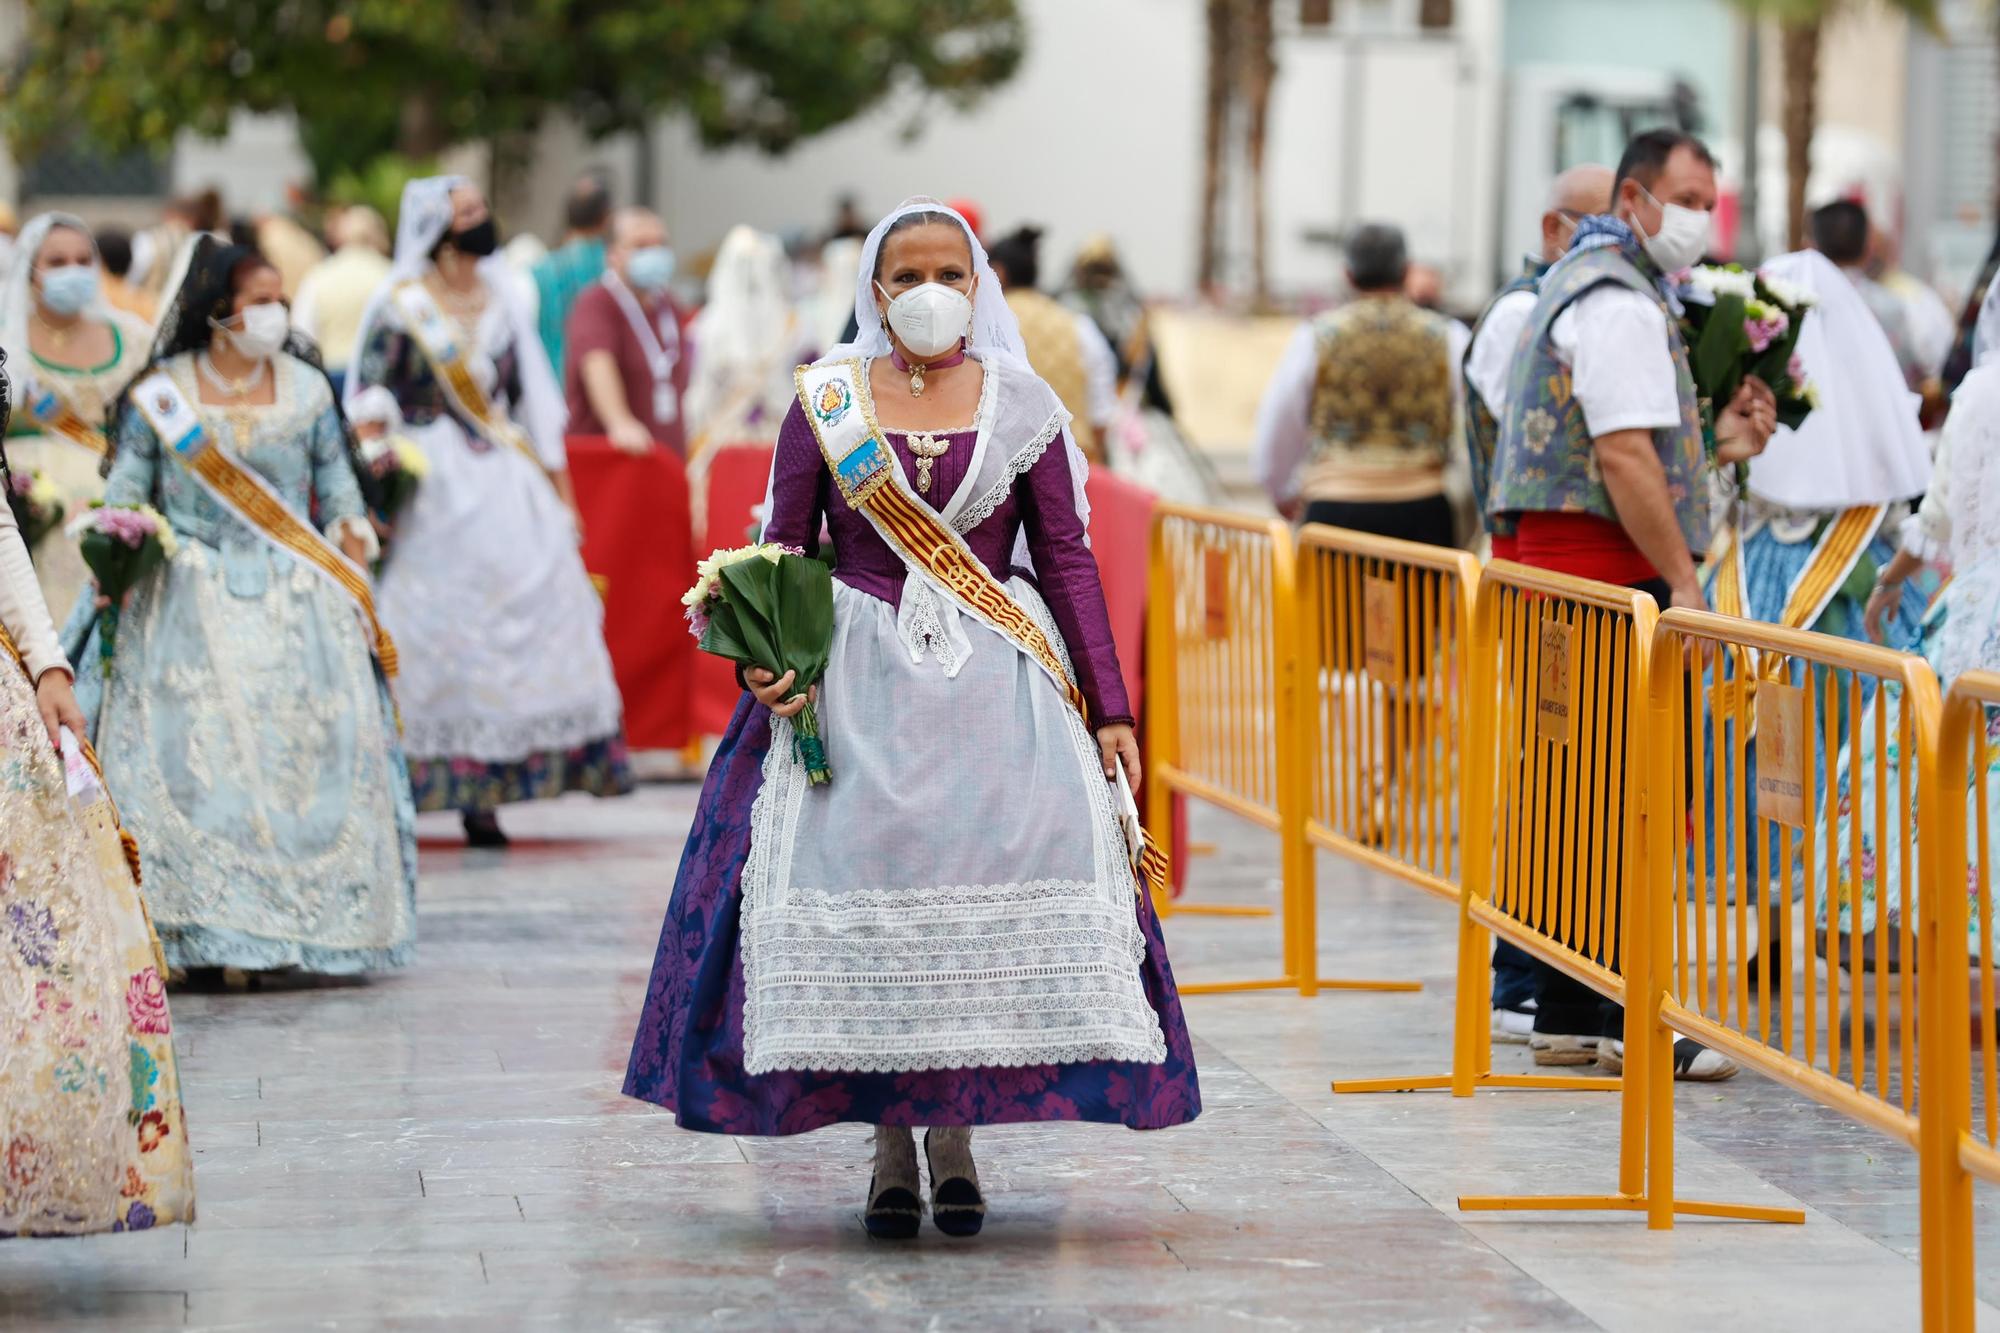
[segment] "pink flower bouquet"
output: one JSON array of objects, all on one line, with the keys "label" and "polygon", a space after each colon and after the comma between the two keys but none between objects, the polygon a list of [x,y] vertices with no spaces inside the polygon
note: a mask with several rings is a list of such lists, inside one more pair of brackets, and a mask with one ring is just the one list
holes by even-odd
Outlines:
[{"label": "pink flower bouquet", "polygon": [[78,539],[81,555],[92,572],[99,592],[110,604],[99,611],[100,657],[105,675],[110,676],[122,603],[139,581],[171,560],[178,542],[167,519],[151,506],[121,507],[97,503],[76,518],[66,531]]}]

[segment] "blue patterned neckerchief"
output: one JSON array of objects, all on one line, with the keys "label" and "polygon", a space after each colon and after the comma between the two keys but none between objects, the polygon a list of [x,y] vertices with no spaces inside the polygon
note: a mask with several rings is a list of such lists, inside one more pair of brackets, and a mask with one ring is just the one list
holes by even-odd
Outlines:
[{"label": "blue patterned neckerchief", "polygon": [[1572,239],[1570,253],[1607,246],[1615,248],[1657,287],[1676,319],[1683,313],[1683,306],[1676,286],[1659,268],[1646,251],[1636,232],[1630,225],[1613,215],[1590,215],[1580,221]]}]

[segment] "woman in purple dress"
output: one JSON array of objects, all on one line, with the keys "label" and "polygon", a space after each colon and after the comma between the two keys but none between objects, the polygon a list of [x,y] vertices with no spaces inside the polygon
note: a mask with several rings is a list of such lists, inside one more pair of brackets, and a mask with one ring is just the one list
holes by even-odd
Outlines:
[{"label": "woman in purple dress", "polygon": [[[959,214],[928,200],[907,203],[873,229],[856,280],[859,337],[800,373],[801,394],[779,431],[765,539],[817,553],[823,522],[835,552],[835,642],[817,707],[833,781],[810,787],[792,744],[790,682],[755,670],[707,780],[672,895],[624,1091],[671,1109],[683,1128],[736,1135],[788,1135],[847,1121],[876,1126],[866,1225],[878,1237],[913,1237],[923,1208],[913,1127],[924,1126],[934,1222],[949,1235],[976,1234],[986,1212],[969,1146],[973,1125],[1074,1119],[1156,1129],[1191,1121],[1201,1106],[1190,1045],[1156,918],[1126,855],[1112,780],[1119,766],[1136,786],[1139,758],[1086,527],[1082,458],[1064,428],[1069,414],[1022,358],[1018,331],[978,243]],[[1006,634],[947,585],[858,490],[835,428],[865,424],[888,448],[888,481],[939,541],[973,558],[1003,608],[1040,629]]]}]

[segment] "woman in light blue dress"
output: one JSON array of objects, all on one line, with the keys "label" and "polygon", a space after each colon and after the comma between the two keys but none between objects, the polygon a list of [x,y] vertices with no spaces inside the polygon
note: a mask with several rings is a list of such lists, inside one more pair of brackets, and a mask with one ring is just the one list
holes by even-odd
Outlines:
[{"label": "woman in light blue dress", "polygon": [[[164,513],[180,541],[170,562],[135,588],[120,620],[108,672],[102,671],[88,599],[71,619],[71,642],[88,632],[93,642],[74,656],[83,670],[78,692],[93,726],[107,782],[146,859],[144,891],[169,963],[212,983],[219,968],[346,974],[403,966],[414,949],[415,817],[390,695],[353,604],[316,567],[280,548],[214,494],[162,440],[129,392],[115,415],[105,501],[118,507],[151,503]],[[276,271],[252,251],[204,240],[161,330],[149,375],[164,375],[200,419],[210,439],[363,570],[376,549],[350,452],[349,433],[324,375],[287,336]]]}]

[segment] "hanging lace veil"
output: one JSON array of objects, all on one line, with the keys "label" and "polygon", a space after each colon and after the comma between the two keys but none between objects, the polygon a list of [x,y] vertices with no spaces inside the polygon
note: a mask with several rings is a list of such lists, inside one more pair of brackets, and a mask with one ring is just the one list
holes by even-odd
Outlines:
[{"label": "hanging lace veil", "polygon": [[[514,345],[521,383],[521,402],[513,405],[520,425],[526,429],[543,461],[558,470],[564,465],[563,434],[569,416],[562,390],[541,342],[534,320],[518,300],[505,258],[498,252],[479,261],[477,268],[508,327]],[[396,287],[421,278],[431,269],[434,252],[451,227],[453,190],[474,184],[463,176],[438,176],[408,181],[402,192],[391,272],[371,298],[360,323],[355,348],[366,348],[377,321],[384,318]],[[357,374],[349,373],[344,390],[349,403],[367,387]]]},{"label": "hanging lace veil", "polygon": [[[858,333],[854,341],[830,348],[815,365],[859,357],[866,361],[888,356],[892,347],[876,300],[875,271],[884,238],[905,218],[915,214],[934,215],[930,220],[953,223],[964,232],[973,260],[976,283],[967,351],[991,372],[1037,379],[1028,361],[1017,322],[980,241],[963,216],[934,198],[919,195],[905,201],[876,224],[863,245],[856,273],[854,311]],[[1086,489],[1089,463],[1066,430],[1061,433],[1077,515],[1087,529],[1090,510]],[[1024,532],[1015,551],[1015,563],[1029,569]],[[768,514],[773,491],[767,484],[764,513]]]}]

